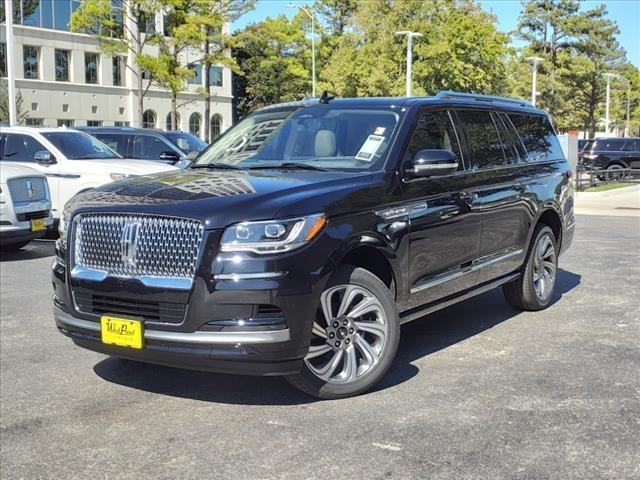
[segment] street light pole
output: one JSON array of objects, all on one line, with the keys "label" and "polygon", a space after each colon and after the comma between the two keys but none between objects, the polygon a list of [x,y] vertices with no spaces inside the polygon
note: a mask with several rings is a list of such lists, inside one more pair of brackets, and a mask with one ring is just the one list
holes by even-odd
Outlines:
[{"label": "street light pole", "polygon": [[608,135],[610,132],[609,126],[610,124],[610,81],[612,77],[617,77],[617,75],[612,73],[606,73],[603,75],[607,78],[606,88],[606,92],[605,115],[605,133]]},{"label": "street light pole", "polygon": [[537,68],[538,64],[544,61],[544,59],[540,57],[526,57],[525,60],[533,64],[532,71],[532,85],[531,102],[534,107],[536,106],[537,90]]},{"label": "street light pole", "polygon": [[8,93],[9,119],[9,125],[12,126],[17,125],[16,96],[15,83],[14,39],[13,28],[13,9],[12,0],[4,0],[5,8],[6,56]]},{"label": "street light pole", "polygon": [[311,20],[312,48],[312,97],[316,98],[316,71],[315,38],[315,18],[313,14],[303,6],[295,5],[290,3],[285,5],[286,7],[291,8],[297,8],[307,14]]},{"label": "street light pole", "polygon": [[412,65],[412,59],[413,37],[421,37],[423,36],[420,32],[406,31],[396,31],[396,35],[407,35],[407,44],[406,67],[406,98],[411,96]]}]

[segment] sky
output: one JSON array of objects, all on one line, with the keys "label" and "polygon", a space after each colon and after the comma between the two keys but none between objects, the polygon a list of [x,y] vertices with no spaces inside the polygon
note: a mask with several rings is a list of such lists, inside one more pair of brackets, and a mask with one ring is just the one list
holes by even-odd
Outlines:
[{"label": "sky", "polygon": [[[606,4],[610,18],[618,23],[620,32],[618,40],[627,53],[628,61],[640,68],[640,0],[585,0],[583,4],[584,9],[592,8],[602,3]],[[285,7],[289,0],[258,0],[255,9],[247,13],[234,22],[231,28],[235,31],[250,23],[258,22],[268,17],[273,17],[283,14],[291,17],[297,9]],[[498,27],[501,31],[508,32],[516,28],[521,7],[520,0],[481,0],[481,4],[484,9],[491,11],[497,16]],[[312,1],[294,1],[290,3],[301,5],[310,5]]]}]

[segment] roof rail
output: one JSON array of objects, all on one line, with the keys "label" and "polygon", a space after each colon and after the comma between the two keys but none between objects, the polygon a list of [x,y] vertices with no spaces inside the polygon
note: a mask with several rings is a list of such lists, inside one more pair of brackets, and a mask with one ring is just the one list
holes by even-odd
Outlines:
[{"label": "roof rail", "polygon": [[438,92],[436,95],[437,98],[454,98],[464,99],[487,102],[496,102],[517,104],[518,105],[528,107],[533,107],[533,105],[527,100],[498,96],[478,94],[457,92],[453,91],[444,90]]}]

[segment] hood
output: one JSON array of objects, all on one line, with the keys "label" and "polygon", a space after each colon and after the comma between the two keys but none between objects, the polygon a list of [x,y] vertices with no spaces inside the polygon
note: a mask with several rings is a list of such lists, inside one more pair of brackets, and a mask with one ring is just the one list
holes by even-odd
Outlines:
[{"label": "hood", "polygon": [[134,178],[110,183],[74,197],[69,206],[74,212],[87,211],[142,213],[194,218],[202,221],[207,228],[221,228],[237,222],[289,217],[323,212],[329,216],[369,208],[380,202],[386,194],[382,180],[383,174],[303,171],[233,171],[198,169],[188,169]]},{"label": "hood", "polygon": [[0,165],[0,183],[6,183],[9,179],[17,177],[33,176],[36,177],[43,177],[44,175],[35,169],[25,166],[17,164],[12,164],[8,162],[3,161]]},{"label": "hood", "polygon": [[134,175],[146,175],[161,172],[178,170],[174,166],[153,161],[145,160],[115,159],[91,159],[81,160],[72,160],[72,165],[77,165],[79,170],[93,173],[94,174],[103,174],[120,173]]}]

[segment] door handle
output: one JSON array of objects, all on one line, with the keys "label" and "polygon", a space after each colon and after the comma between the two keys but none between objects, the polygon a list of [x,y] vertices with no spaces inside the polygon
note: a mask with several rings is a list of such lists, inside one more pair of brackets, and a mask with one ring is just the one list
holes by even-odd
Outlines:
[{"label": "door handle", "polygon": [[513,187],[514,189],[519,192],[523,192],[525,191],[525,187],[523,183],[518,182],[513,185]]},{"label": "door handle", "polygon": [[461,201],[467,205],[470,206],[475,202],[476,202],[478,198],[478,194],[474,192],[460,191],[456,196],[459,201]]}]

